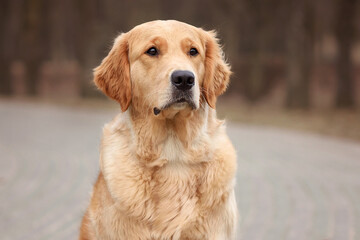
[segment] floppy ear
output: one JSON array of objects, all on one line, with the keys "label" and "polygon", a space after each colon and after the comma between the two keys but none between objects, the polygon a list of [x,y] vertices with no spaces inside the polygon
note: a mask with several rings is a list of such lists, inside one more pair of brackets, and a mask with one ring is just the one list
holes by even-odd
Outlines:
[{"label": "floppy ear", "polygon": [[131,100],[131,91],[130,70],[130,66],[128,58],[128,44],[126,34],[122,34],[116,38],[113,46],[108,55],[103,59],[102,63],[98,67],[94,69],[94,81],[97,87],[101,90],[108,96],[113,99],[119,102],[123,112],[127,110],[130,104]]},{"label": "floppy ear", "polygon": [[206,32],[206,41],[205,45],[206,49],[205,62],[205,74],[203,84],[203,94],[207,102],[211,108],[215,108],[216,104],[216,100],[218,96],[224,93],[226,89],[229,82],[229,78],[231,74],[230,66],[225,62],[223,52],[219,44],[214,31],[209,31],[211,32]]}]

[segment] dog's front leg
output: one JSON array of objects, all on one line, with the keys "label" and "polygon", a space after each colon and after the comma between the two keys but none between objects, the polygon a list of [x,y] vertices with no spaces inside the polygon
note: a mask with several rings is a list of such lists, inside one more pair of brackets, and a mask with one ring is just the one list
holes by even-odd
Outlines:
[{"label": "dog's front leg", "polygon": [[200,212],[208,222],[212,237],[209,239],[233,239],[235,234],[238,214],[235,198],[234,189],[236,166],[236,158],[235,153],[230,142],[228,142],[223,149],[223,151],[217,151],[214,156],[214,159],[208,162],[205,174],[202,177],[199,193]]}]

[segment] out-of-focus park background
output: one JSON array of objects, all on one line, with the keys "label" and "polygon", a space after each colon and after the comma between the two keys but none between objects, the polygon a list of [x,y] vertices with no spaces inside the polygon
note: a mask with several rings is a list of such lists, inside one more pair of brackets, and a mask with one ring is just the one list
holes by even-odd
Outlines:
[{"label": "out-of-focus park background", "polygon": [[360,239],[360,8],[360,0],[167,0],[0,0],[0,239],[76,239],[81,217],[87,206],[90,191],[98,170],[98,151],[102,125],[120,111],[118,104],[105,99],[92,82],[92,71],[107,54],[116,35],[144,22],[157,19],[176,19],[209,30],[216,29],[234,73],[227,92],[217,103],[218,116],[229,120],[228,133],[238,153],[238,167],[236,193],[241,219],[238,226],[239,236],[250,240],[283,239],[329,239]]},{"label": "out-of-focus park background", "polygon": [[[181,1],[157,0],[153,1],[77,0],[3,0],[0,4],[0,45],[1,49],[0,64],[0,94],[19,97],[35,96],[41,99],[87,99],[101,96],[92,83],[92,70],[107,53],[116,35],[129,30],[138,24],[155,19],[177,19],[208,30],[216,29],[223,43],[225,52],[234,72],[231,84],[225,98],[225,111],[233,113],[227,117],[243,121],[301,128],[360,139],[359,115],[360,97],[360,5],[357,0],[300,0],[243,0]],[[306,111],[283,111],[283,109],[308,110]]]}]

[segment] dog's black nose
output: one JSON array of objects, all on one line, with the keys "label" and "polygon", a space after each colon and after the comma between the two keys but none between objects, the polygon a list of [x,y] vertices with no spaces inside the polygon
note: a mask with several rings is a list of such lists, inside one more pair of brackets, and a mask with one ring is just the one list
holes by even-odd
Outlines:
[{"label": "dog's black nose", "polygon": [[171,76],[171,81],[174,86],[180,90],[184,91],[187,90],[191,89],[194,85],[195,83],[194,78],[195,80],[195,77],[193,73],[189,71],[185,71],[177,70],[179,71],[174,71]]}]

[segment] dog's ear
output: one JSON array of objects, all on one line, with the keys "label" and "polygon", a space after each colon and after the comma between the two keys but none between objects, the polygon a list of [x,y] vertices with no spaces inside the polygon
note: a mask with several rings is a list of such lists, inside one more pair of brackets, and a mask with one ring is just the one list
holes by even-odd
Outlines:
[{"label": "dog's ear", "polygon": [[94,69],[94,81],[97,87],[101,90],[108,96],[113,99],[119,102],[123,112],[127,110],[130,104],[131,100],[131,91],[130,70],[130,66],[128,56],[128,43],[126,34],[122,34],[116,38],[113,46],[108,55],[105,57],[100,65]]},{"label": "dog's ear", "polygon": [[231,73],[230,67],[225,61],[223,52],[218,42],[215,31],[211,31],[209,32],[205,32],[205,45],[206,49],[205,62],[205,74],[203,84],[203,94],[206,100],[210,107],[215,108],[216,104],[216,100],[218,96],[225,92],[228,84]]}]

